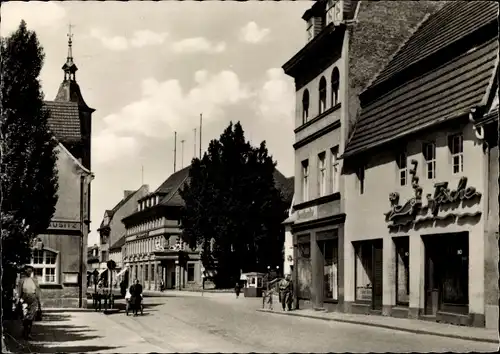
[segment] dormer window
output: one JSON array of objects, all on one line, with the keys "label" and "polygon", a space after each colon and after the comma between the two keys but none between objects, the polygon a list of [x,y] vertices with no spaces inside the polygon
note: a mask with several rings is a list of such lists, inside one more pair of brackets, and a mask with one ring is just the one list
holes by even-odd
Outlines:
[{"label": "dormer window", "polygon": [[159,196],[156,196],[156,204],[159,204]]},{"label": "dormer window", "polygon": [[326,105],[327,89],[326,79],[323,77],[322,77],[319,84],[319,114],[323,113],[326,109]]},{"label": "dormer window", "polygon": [[302,122],[303,124],[307,123],[309,115],[309,91],[306,89],[303,94],[302,104],[303,108],[302,113],[303,111],[302,118]]},{"label": "dormer window", "polygon": [[309,41],[313,39],[314,33],[313,18],[310,18],[307,22],[307,41]]}]

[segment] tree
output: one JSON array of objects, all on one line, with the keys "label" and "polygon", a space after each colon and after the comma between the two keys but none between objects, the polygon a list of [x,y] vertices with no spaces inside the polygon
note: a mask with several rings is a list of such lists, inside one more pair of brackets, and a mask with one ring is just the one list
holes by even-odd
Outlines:
[{"label": "tree", "polygon": [[180,191],[185,203],[182,215],[183,238],[192,247],[200,247],[202,251],[202,261],[206,268],[214,267],[217,271],[216,286],[221,287],[233,285],[240,271],[263,271],[269,266],[281,265],[283,241],[283,231],[281,223],[284,219],[284,205],[279,191],[275,188],[274,177],[275,163],[269,154],[264,141],[257,147],[253,147],[245,139],[241,123],[229,124],[218,140],[211,141],[208,150],[201,160],[195,158],[192,162],[189,175],[189,183]]},{"label": "tree", "polygon": [[[18,267],[31,261],[31,244],[35,237],[46,230],[55,211],[58,185],[55,148],[57,143],[49,131],[48,114],[43,105],[43,95],[38,77],[43,64],[44,54],[35,32],[28,30],[23,20],[17,31],[7,38],[1,38],[1,87],[2,99],[1,124],[1,178],[2,198],[1,202],[2,242],[2,281],[3,289],[9,292],[14,284]],[[7,300],[9,295],[2,292],[3,299]]]}]

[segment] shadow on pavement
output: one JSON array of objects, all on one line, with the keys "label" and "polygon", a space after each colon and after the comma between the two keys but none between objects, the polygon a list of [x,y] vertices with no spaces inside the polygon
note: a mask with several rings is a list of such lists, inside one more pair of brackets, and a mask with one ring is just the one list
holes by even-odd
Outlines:
[{"label": "shadow on pavement", "polygon": [[[43,321],[34,323],[32,331],[32,340],[27,341],[22,338],[22,326],[21,321],[10,321],[4,326],[5,342],[8,350],[13,353],[77,353],[92,352],[117,349],[117,346],[108,346],[90,345],[90,341],[104,337],[97,334],[90,334],[98,332],[87,326],[81,326],[71,325],[71,322],[61,324],[60,322],[69,321],[69,316],[53,314],[44,314]],[[60,346],[56,344],[71,343],[73,342],[82,342],[81,345],[68,346],[64,345]]]}]

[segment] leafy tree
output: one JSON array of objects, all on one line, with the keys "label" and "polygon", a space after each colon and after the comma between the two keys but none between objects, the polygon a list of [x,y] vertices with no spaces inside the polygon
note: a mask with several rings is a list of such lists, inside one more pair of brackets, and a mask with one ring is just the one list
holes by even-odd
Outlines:
[{"label": "leafy tree", "polygon": [[191,165],[189,182],[181,192],[185,205],[182,215],[183,236],[191,247],[202,247],[202,261],[206,268],[212,267],[217,270],[216,285],[222,287],[233,285],[240,271],[263,271],[269,266],[282,265],[283,229],[281,223],[284,219],[284,205],[280,193],[275,186],[274,179],[275,163],[269,154],[264,141],[257,147],[253,147],[245,139],[241,123],[234,124],[230,123],[218,140],[211,141],[208,150],[201,160],[195,158]]},{"label": "leafy tree", "polygon": [[2,266],[3,300],[8,300],[19,266],[29,262],[31,257],[31,243],[36,236],[46,230],[55,211],[58,185],[55,148],[56,142],[49,131],[48,122],[48,113],[43,106],[43,95],[38,77],[43,64],[44,54],[35,32],[28,30],[23,20],[17,31],[7,38],[1,38],[1,90],[2,98],[1,123],[1,178]]}]

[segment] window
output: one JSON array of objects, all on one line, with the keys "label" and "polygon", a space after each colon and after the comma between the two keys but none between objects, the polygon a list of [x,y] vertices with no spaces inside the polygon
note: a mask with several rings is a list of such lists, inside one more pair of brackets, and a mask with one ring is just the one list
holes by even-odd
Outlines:
[{"label": "window", "polygon": [[57,253],[46,250],[35,250],[33,254],[32,265],[34,268],[34,273],[38,280],[40,284],[52,284],[57,283],[58,279],[57,278],[58,271],[57,262]]},{"label": "window", "polygon": [[194,282],[195,280],[195,264],[189,263],[187,266],[187,281],[190,282]]},{"label": "window", "polygon": [[365,166],[363,165],[359,167],[357,171],[357,176],[359,187],[359,193],[362,194],[364,193],[364,189],[365,173]]},{"label": "window", "polygon": [[326,154],[327,153],[323,152],[319,154],[318,155],[318,188],[319,196],[323,196],[326,195]]},{"label": "window", "polygon": [[304,202],[309,200],[309,164],[308,160],[304,160],[303,162],[302,160],[302,201]]},{"label": "window", "polygon": [[399,177],[400,185],[403,186],[407,185],[407,173],[408,175],[407,166],[407,156],[406,152],[405,152],[398,154],[398,159],[397,163],[398,165]]},{"label": "window", "polygon": [[449,137],[449,146],[451,154],[452,160],[452,173],[455,174],[463,172],[463,137],[460,133]]},{"label": "window", "polygon": [[327,88],[326,79],[323,77],[322,77],[319,84],[319,114],[323,113],[326,109],[326,104]]},{"label": "window", "polygon": [[151,281],[154,281],[155,279],[155,266],[153,263],[151,266]]},{"label": "window", "polygon": [[338,104],[339,102],[339,82],[340,78],[339,71],[337,67],[335,67],[332,72],[331,91],[331,103],[332,107]]},{"label": "window", "polygon": [[318,246],[323,257],[323,293],[325,298],[329,299],[338,300],[338,245],[337,240],[333,239],[329,239],[331,240],[318,241]]},{"label": "window", "polygon": [[307,22],[307,41],[309,41],[313,38],[314,34],[313,33],[314,29],[313,22],[313,18],[310,18]]},{"label": "window", "polygon": [[332,193],[340,192],[339,191],[339,178],[340,174],[338,158],[338,147],[333,147],[335,148],[331,148],[331,173]]},{"label": "window", "polygon": [[105,251],[101,251],[101,262],[107,262],[107,252]]},{"label": "window", "polygon": [[423,147],[423,150],[425,162],[425,167],[427,179],[434,179],[436,175],[436,147],[435,143],[431,142],[432,143],[425,143]]},{"label": "window", "polygon": [[303,124],[307,123],[309,115],[309,93],[307,89],[306,89],[303,94],[303,98],[302,103],[303,107],[302,122]]},{"label": "window", "polygon": [[145,265],[144,278],[145,281],[148,281],[149,279],[149,266],[147,265]]}]

